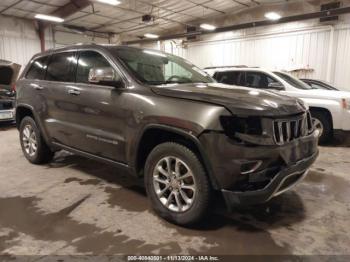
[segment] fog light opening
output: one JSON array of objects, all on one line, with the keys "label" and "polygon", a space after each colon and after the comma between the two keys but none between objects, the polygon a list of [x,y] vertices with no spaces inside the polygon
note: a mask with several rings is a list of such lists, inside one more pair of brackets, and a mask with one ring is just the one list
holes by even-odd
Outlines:
[{"label": "fog light opening", "polygon": [[246,162],[241,164],[241,174],[244,175],[253,173],[261,166],[262,162],[261,160],[255,160],[257,161],[252,161]]}]

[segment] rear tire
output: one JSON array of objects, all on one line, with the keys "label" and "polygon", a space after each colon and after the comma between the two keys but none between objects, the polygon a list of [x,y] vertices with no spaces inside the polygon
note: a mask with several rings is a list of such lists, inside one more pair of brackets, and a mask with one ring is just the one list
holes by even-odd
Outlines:
[{"label": "rear tire", "polygon": [[54,152],[52,152],[45,142],[40,131],[37,126],[33,118],[28,116],[24,117],[20,124],[20,141],[23,153],[26,158],[30,162],[34,164],[41,164],[46,163],[51,161],[54,155]]},{"label": "rear tire", "polygon": [[209,209],[211,194],[211,190],[208,178],[202,164],[196,154],[186,147],[180,144],[171,142],[166,142],[155,147],[150,154],[147,159],[145,167],[145,183],[148,196],[156,213],[161,217],[171,222],[179,225],[186,226],[196,223],[203,218]]},{"label": "rear tire", "polygon": [[313,120],[314,124],[316,125],[316,129],[318,129],[321,133],[319,140],[320,144],[324,144],[330,142],[331,139],[333,134],[332,131],[332,126],[331,121],[328,116],[324,113],[319,111],[312,111],[311,113]]}]

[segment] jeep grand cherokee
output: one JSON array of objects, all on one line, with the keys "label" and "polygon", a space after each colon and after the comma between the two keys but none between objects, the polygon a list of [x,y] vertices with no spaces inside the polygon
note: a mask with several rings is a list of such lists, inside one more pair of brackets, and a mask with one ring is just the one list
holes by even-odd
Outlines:
[{"label": "jeep grand cherokee", "polygon": [[124,168],[129,173],[144,179],[145,187],[153,207],[160,216],[175,223],[184,225],[196,222],[208,212],[214,190],[220,192],[229,208],[237,205],[262,203],[286,191],[303,178],[318,155],[317,138],[307,107],[300,100],[264,91],[245,88],[237,88],[217,83],[205,73],[184,59],[158,51],[119,46],[79,45],[49,51],[34,56],[17,83],[17,104],[16,117],[20,134],[20,140],[24,155],[31,163],[38,164],[51,160],[54,152],[62,149]]}]

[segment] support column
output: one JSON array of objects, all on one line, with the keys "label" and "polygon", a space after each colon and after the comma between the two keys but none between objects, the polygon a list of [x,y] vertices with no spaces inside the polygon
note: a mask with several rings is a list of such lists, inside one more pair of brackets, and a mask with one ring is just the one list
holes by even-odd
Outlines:
[{"label": "support column", "polygon": [[39,21],[38,24],[38,30],[40,41],[41,48],[41,52],[44,52],[45,50],[45,27],[43,22]]}]

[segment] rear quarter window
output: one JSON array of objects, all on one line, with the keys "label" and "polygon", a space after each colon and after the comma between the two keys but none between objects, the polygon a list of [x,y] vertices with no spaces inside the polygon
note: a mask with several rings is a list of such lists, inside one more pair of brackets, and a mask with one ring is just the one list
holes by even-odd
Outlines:
[{"label": "rear quarter window", "polygon": [[48,56],[44,57],[43,57],[36,59],[32,62],[30,67],[26,75],[26,78],[29,79],[41,80],[45,79],[46,70],[47,68]]}]

